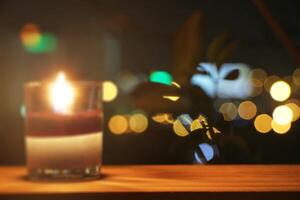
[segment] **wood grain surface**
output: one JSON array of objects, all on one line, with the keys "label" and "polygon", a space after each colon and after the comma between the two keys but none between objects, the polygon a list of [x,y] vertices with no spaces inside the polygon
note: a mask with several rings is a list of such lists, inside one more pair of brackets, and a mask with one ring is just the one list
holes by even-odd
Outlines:
[{"label": "wood grain surface", "polygon": [[[0,167],[0,198],[17,197],[25,196],[32,197],[42,195],[49,195],[56,199],[58,197],[63,195],[65,200],[69,195],[81,195],[85,194],[95,197],[102,197],[106,199],[112,199],[111,196],[122,197],[122,195],[134,197],[140,197],[136,199],[148,199],[143,197],[165,197],[169,196],[173,199],[180,196],[184,199],[190,195],[197,196],[201,194],[212,195],[223,193],[225,195],[237,193],[239,198],[243,193],[251,196],[251,192],[255,195],[261,194],[274,196],[279,198],[281,193],[285,196],[288,194],[299,197],[300,191],[300,165],[204,165],[141,165],[139,166],[104,166],[102,170],[103,176],[99,180],[63,182],[29,181],[26,177],[26,169],[23,167]],[[229,195],[230,199],[233,196]]]}]

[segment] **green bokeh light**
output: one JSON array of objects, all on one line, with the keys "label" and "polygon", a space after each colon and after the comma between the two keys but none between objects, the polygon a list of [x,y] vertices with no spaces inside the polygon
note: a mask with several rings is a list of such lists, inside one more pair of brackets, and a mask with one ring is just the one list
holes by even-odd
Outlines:
[{"label": "green bokeh light", "polygon": [[173,78],[168,72],[164,71],[155,71],[151,73],[149,78],[150,82],[161,83],[161,84],[170,85],[172,84]]},{"label": "green bokeh light", "polygon": [[25,49],[30,53],[50,53],[56,50],[57,42],[56,38],[55,36],[51,34],[45,33],[46,34],[41,34],[41,38],[40,38],[39,42],[33,45],[26,45],[25,43]]}]

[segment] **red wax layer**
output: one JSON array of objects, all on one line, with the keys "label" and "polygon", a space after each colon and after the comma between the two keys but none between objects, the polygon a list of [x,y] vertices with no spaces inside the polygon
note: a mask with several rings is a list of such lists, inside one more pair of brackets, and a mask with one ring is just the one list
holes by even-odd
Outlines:
[{"label": "red wax layer", "polygon": [[102,111],[98,110],[92,111],[79,112],[72,114],[64,115],[66,114],[46,113],[28,113],[26,120],[26,134],[29,136],[61,136],[83,134],[97,132],[102,131]]}]

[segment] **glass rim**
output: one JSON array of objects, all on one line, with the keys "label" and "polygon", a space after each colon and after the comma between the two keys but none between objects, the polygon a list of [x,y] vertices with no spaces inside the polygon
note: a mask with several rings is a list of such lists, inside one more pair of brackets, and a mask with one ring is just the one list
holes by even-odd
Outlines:
[{"label": "glass rim", "polygon": [[[85,80],[83,81],[67,81],[70,83],[74,85],[75,86],[80,86],[78,85],[83,86],[98,86],[102,87],[102,85],[103,81],[93,81]],[[49,84],[51,82],[35,81],[28,81],[24,83],[24,88],[40,87],[41,86]]]}]

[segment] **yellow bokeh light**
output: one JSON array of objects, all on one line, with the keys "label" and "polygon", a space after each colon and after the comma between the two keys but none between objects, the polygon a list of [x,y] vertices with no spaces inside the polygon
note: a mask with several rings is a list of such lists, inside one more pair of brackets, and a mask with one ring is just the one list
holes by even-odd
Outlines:
[{"label": "yellow bokeh light", "polygon": [[300,68],[299,68],[295,70],[292,77],[292,80],[295,85],[300,86]]},{"label": "yellow bokeh light", "polygon": [[271,75],[273,76],[269,76],[264,82],[264,87],[267,92],[270,92],[271,86],[276,82],[280,80],[280,77],[279,77],[275,75]]},{"label": "yellow bokeh light", "polygon": [[177,118],[173,124],[173,129],[176,135],[183,137],[187,136],[188,134],[189,136],[189,132],[188,131],[181,122],[180,122]]},{"label": "yellow bokeh light", "polygon": [[252,78],[251,80],[252,90],[250,95],[253,97],[257,96],[261,94],[263,90],[263,82],[261,80]]},{"label": "yellow bokeh light", "polygon": [[178,84],[180,83],[178,83],[174,81],[172,81],[174,82],[170,83],[178,88],[180,88],[182,87]]},{"label": "yellow bokeh light", "polygon": [[287,124],[291,122],[293,118],[293,112],[290,107],[289,107],[285,105],[281,105],[283,106],[279,106],[274,109],[273,114],[273,120],[277,123],[281,125],[283,125]]},{"label": "yellow bokeh light", "polygon": [[168,113],[159,113],[161,114],[157,114],[153,116],[152,117],[153,120],[159,123],[172,124],[173,124],[174,121],[172,117],[172,114]]},{"label": "yellow bokeh light", "polygon": [[55,112],[66,113],[70,112],[71,108],[74,103],[75,97],[75,91],[71,84],[66,80],[64,73],[63,74],[62,72],[58,74],[56,81],[52,84],[50,86],[50,98],[51,104]]},{"label": "yellow bokeh light", "polygon": [[254,125],[257,131],[261,133],[268,133],[272,129],[271,125],[272,119],[269,115],[265,114],[261,114],[257,116],[254,121]]},{"label": "yellow bokeh light", "polygon": [[104,81],[103,84],[103,101],[108,102],[109,102],[115,99],[118,93],[118,89],[116,85],[116,84],[111,81]]},{"label": "yellow bokeh light", "polygon": [[128,130],[128,122],[127,118],[121,115],[116,115],[112,117],[111,117],[108,123],[109,130],[113,133],[117,135],[120,135],[124,133]]},{"label": "yellow bokeh light", "polygon": [[295,103],[291,102],[292,103],[287,103],[286,106],[287,106],[292,110],[293,114],[292,122],[293,120],[293,122],[299,119],[300,115],[300,110],[299,106]]},{"label": "yellow bokeh light", "polygon": [[249,101],[245,101],[241,103],[238,108],[238,112],[240,117],[247,120],[251,119],[256,116],[257,110],[256,106],[253,102]]},{"label": "yellow bokeh light", "polygon": [[287,99],[290,95],[291,93],[291,89],[288,83],[287,83],[283,81],[277,81],[271,86],[270,93],[273,99],[277,101],[283,101]]},{"label": "yellow bokeh light", "polygon": [[177,96],[163,96],[164,99],[167,99],[172,101],[176,101],[181,97]]},{"label": "yellow bokeh light", "polygon": [[148,120],[146,116],[140,113],[136,114],[135,114],[130,117],[129,122],[129,126],[132,131],[137,133],[141,133],[145,131],[147,129],[148,125]]},{"label": "yellow bokeh light", "polygon": [[277,123],[273,120],[271,124],[272,125],[272,129],[275,130],[273,131],[279,134],[283,134],[287,133],[290,129],[291,127],[291,123],[290,123],[283,125]]},{"label": "yellow bokeh light", "polygon": [[233,103],[229,102],[225,102],[227,103],[224,103],[220,106],[219,110],[220,114],[221,112],[225,121],[231,121],[236,118],[237,114],[237,106]]},{"label": "yellow bokeh light", "polygon": [[38,26],[34,24],[28,23],[29,24],[25,24],[22,28],[20,35],[22,43],[27,46],[33,46],[38,45],[41,39],[41,35]]},{"label": "yellow bokeh light", "polygon": [[250,74],[251,76],[251,78],[256,79],[262,81],[264,81],[266,79],[267,75],[267,73],[262,69],[259,68],[252,70]]}]

